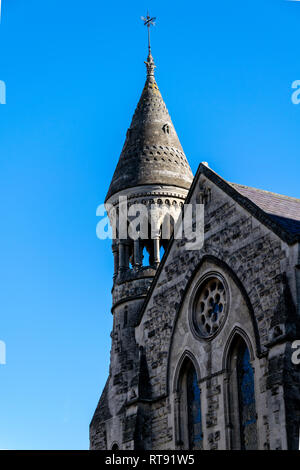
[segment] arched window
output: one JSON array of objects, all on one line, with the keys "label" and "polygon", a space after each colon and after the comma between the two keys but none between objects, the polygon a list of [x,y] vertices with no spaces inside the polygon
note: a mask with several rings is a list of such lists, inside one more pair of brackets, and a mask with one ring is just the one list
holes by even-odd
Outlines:
[{"label": "arched window", "polygon": [[145,266],[149,266],[150,264],[150,255],[148,246],[145,244],[142,249],[142,265]]},{"label": "arched window", "polygon": [[176,207],[175,209],[172,205],[171,208],[169,203],[165,202],[165,210],[166,212],[163,218],[160,229],[161,233],[161,237],[163,241],[167,241],[170,240],[176,224],[176,215],[178,219],[178,212],[176,212]]},{"label": "arched window", "polygon": [[111,450],[114,451],[114,452],[119,450],[119,448],[118,444],[114,443],[112,446]]},{"label": "arched window", "polygon": [[250,450],[254,450],[258,448],[257,435],[257,419],[255,399],[255,392],[254,371],[250,359],[250,353],[245,341],[241,336],[237,336],[232,344],[230,358],[230,385],[229,390],[230,412],[232,433],[231,440],[231,448],[235,449]]},{"label": "arched window", "polygon": [[179,376],[177,396],[177,444],[181,449],[188,450],[203,450],[203,445],[202,419],[201,404],[201,391],[199,387],[197,373],[193,364],[189,358],[185,358],[181,367]]},{"label": "arched window", "polygon": [[254,381],[254,373],[250,361],[250,357],[249,350],[243,341],[238,348],[237,361],[237,372],[240,420],[241,445],[242,449],[252,448],[257,445],[256,426],[257,417],[256,416],[255,398]]},{"label": "arched window", "polygon": [[165,252],[165,248],[164,248],[163,244],[161,244],[160,249],[160,259],[162,259]]},{"label": "arched window", "polygon": [[187,394],[188,433],[189,441],[189,450],[201,450],[203,447],[202,420],[201,407],[201,393],[198,384],[197,375],[194,367],[193,366],[188,369],[186,380]]}]

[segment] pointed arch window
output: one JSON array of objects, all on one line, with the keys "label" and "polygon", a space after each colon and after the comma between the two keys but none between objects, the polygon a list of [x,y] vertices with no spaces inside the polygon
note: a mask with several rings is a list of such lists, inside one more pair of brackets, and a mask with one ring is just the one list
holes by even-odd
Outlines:
[{"label": "pointed arch window", "polygon": [[254,450],[258,448],[257,431],[257,418],[255,398],[255,383],[254,370],[251,363],[250,352],[246,343],[242,337],[238,336],[232,344],[230,356],[230,377],[229,396],[232,434],[231,437],[231,448],[235,449],[250,450]]},{"label": "pointed arch window", "polygon": [[201,405],[201,392],[198,381],[198,376],[194,365],[189,358],[186,357],[180,369],[177,405],[177,427],[178,431],[177,438],[177,444],[181,449],[188,450],[203,450],[203,444],[202,418]]},{"label": "pointed arch window", "polygon": [[242,342],[238,348],[237,361],[237,379],[238,387],[239,409],[241,444],[241,449],[255,449],[257,445],[256,424],[257,419],[256,416],[255,395],[254,380],[254,374],[250,360],[250,354],[245,342]]},{"label": "pointed arch window", "polygon": [[203,447],[202,418],[201,409],[201,392],[198,385],[197,375],[194,367],[193,366],[188,369],[186,381],[187,393],[188,434],[189,440],[189,450],[201,450]]}]

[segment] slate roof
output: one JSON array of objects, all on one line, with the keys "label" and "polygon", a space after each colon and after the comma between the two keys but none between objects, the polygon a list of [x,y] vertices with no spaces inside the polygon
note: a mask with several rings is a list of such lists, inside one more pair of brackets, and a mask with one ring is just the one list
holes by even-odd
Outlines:
[{"label": "slate roof", "polygon": [[245,197],[249,199],[275,221],[281,225],[283,229],[292,234],[300,234],[300,199],[295,198],[274,193],[259,189],[249,187],[238,184],[230,183],[230,185]]},{"label": "slate roof", "polygon": [[115,193],[128,188],[143,185],[156,184],[169,185],[189,189],[193,179],[193,175],[177,135],[171,119],[154,77],[154,61],[150,53],[146,62],[147,70],[147,79],[140,99],[136,109],[116,168],[107,194],[106,200]]}]

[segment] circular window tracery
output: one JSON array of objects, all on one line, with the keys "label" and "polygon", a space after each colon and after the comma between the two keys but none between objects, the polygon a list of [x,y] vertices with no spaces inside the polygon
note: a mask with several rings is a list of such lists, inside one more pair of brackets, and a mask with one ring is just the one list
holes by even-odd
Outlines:
[{"label": "circular window tracery", "polygon": [[226,318],[228,298],[228,294],[225,282],[221,277],[211,276],[203,281],[198,290],[195,300],[193,310],[193,324],[196,331],[201,337],[209,338],[215,335],[221,328]]}]

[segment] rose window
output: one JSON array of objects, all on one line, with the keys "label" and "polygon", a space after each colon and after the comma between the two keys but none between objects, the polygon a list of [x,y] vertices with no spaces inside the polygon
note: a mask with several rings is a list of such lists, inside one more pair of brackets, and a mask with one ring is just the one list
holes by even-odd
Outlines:
[{"label": "rose window", "polygon": [[222,326],[225,319],[227,294],[224,284],[219,278],[214,277],[206,280],[200,288],[199,293],[196,299],[193,315],[193,320],[196,331],[203,337],[212,337],[220,328]]}]

